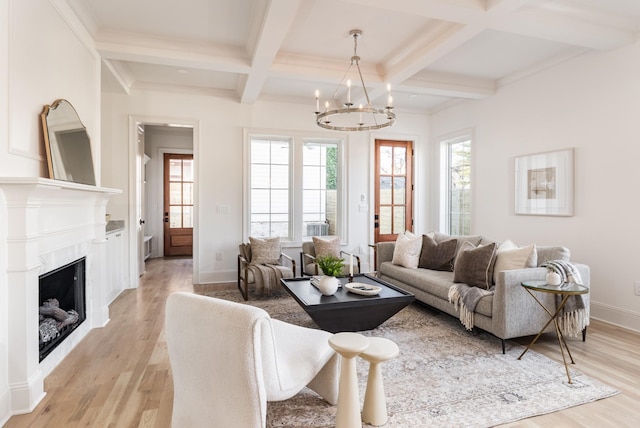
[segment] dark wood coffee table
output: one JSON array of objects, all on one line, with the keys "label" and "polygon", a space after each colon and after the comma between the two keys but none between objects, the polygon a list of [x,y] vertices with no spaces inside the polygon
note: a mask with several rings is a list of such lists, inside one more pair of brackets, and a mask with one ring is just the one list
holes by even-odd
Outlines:
[{"label": "dark wood coffee table", "polygon": [[[299,278],[281,279],[281,283],[286,290],[309,315],[321,329],[334,333],[361,331],[374,329],[415,300],[415,295],[368,274],[354,275],[354,282],[369,284],[381,287],[380,294],[373,296],[364,296],[347,291],[345,287],[340,288],[333,296],[323,296],[319,290],[310,283],[310,278]],[[348,282],[348,278],[339,278],[343,284]]]}]

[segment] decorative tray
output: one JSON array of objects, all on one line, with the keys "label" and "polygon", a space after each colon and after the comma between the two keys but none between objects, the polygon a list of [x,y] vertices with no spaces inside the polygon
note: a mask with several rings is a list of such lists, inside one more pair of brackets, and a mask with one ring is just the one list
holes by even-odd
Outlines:
[{"label": "decorative tray", "polygon": [[381,287],[373,285],[355,282],[351,282],[353,283],[348,283],[343,286],[350,292],[357,294],[368,296],[372,296],[377,295],[381,291]]}]

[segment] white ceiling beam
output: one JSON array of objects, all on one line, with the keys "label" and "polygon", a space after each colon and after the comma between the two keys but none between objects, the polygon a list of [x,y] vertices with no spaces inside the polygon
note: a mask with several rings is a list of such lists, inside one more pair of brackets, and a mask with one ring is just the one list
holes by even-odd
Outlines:
[{"label": "white ceiling beam", "polygon": [[492,29],[546,40],[599,50],[614,49],[632,43],[636,40],[636,34],[610,26],[586,22],[565,15],[548,13],[540,10],[527,10],[515,13],[510,17],[492,26]]},{"label": "white ceiling beam", "polygon": [[296,17],[301,0],[270,0],[261,23],[261,27],[254,45],[254,49],[250,73],[239,81],[241,85],[241,103],[250,104],[256,101],[268,76],[272,65],[290,28]]},{"label": "white ceiling beam", "polygon": [[157,39],[128,34],[101,34],[99,38],[94,44],[103,59],[130,61],[173,66],[183,68],[189,68],[236,73],[249,73],[251,66],[245,52],[239,49],[201,44],[180,42],[163,39]]},{"label": "white ceiling beam", "polygon": [[398,89],[403,92],[409,92],[423,94],[442,96],[452,96],[457,98],[472,99],[482,99],[494,95],[496,90],[496,82],[490,79],[474,78],[463,76],[437,72],[423,72],[414,78],[406,80]]},{"label": "white ceiling beam", "polygon": [[127,94],[129,94],[132,87],[135,82],[135,80],[128,67],[127,64],[117,60],[108,60],[104,59],[103,62],[112,75],[125,92]]}]

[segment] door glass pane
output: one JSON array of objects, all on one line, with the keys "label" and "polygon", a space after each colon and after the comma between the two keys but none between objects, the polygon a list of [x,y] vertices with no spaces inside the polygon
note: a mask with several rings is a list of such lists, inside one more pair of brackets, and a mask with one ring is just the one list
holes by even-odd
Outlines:
[{"label": "door glass pane", "polygon": [[187,159],[183,160],[183,173],[182,171],[183,176],[182,180],[185,181],[193,181],[193,160],[191,159]]},{"label": "door glass pane", "polygon": [[170,209],[170,217],[169,215],[170,223],[169,221],[170,228],[181,228],[182,226],[182,207],[180,206],[171,206]]},{"label": "door glass pane", "polygon": [[172,205],[180,205],[182,201],[182,184],[178,182],[179,183],[170,183],[169,187],[170,189],[170,193],[169,197],[171,206]]},{"label": "door glass pane", "polygon": [[394,153],[394,174],[406,174],[406,148],[395,148]]},{"label": "door glass pane", "polygon": [[380,212],[379,223],[380,233],[384,234],[388,234],[392,233],[392,218],[391,207],[380,207]]},{"label": "door glass pane", "polygon": [[187,205],[193,205],[193,183],[183,183],[183,185],[182,204]]},{"label": "door glass pane", "polygon": [[394,215],[393,222],[393,233],[396,234],[401,233],[407,230],[405,223],[405,211],[406,211],[404,206],[395,206],[393,210]]},{"label": "door glass pane", "polygon": [[170,159],[169,164],[170,162],[170,181],[180,181],[182,176],[182,161],[179,159]]},{"label": "door glass pane", "polygon": [[392,174],[392,147],[380,147],[380,174]]},{"label": "door glass pane", "polygon": [[191,206],[183,206],[183,227],[186,228],[192,228],[193,226],[193,207]]},{"label": "door glass pane", "polygon": [[380,177],[380,204],[392,204],[391,182],[392,178],[387,176],[383,177]]},{"label": "door glass pane", "polygon": [[405,199],[406,193],[406,177],[394,177],[394,187],[393,185],[394,198],[393,200],[394,204],[405,204],[406,198]]}]

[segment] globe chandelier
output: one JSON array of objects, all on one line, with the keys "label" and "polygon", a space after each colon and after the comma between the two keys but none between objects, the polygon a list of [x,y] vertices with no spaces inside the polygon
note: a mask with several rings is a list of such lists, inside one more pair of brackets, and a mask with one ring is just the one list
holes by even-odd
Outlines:
[{"label": "globe chandelier", "polygon": [[[315,113],[317,125],[326,129],[342,131],[362,131],[379,129],[393,125],[396,118],[393,108],[390,84],[387,87],[387,105],[383,108],[373,108],[359,65],[360,58],[357,54],[357,48],[358,38],[362,36],[362,30],[355,29],[348,32],[354,41],[354,53],[348,68],[330,100],[326,101],[324,105],[324,110],[320,111],[320,94],[317,89],[315,93],[316,107]],[[359,104],[356,108],[352,102],[352,89],[351,80],[347,79],[354,64],[364,93],[366,105]],[[345,78],[347,96],[343,107],[339,106],[337,96],[340,91],[345,85]]]}]

